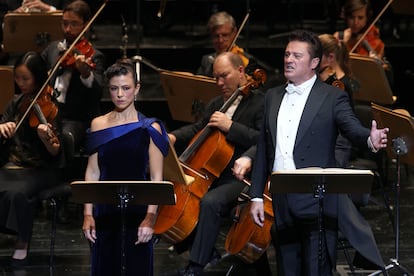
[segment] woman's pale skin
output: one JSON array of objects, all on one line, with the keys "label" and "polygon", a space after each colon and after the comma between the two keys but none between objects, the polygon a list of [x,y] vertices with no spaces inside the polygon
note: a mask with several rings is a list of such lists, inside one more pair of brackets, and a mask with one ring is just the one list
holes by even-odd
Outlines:
[{"label": "woman's pale skin", "polygon": [[[91,130],[92,132],[120,125],[134,122],[138,122],[137,110],[134,105],[134,100],[139,91],[139,84],[135,84],[132,74],[128,73],[127,75],[113,76],[109,82],[109,90],[111,99],[115,106],[114,110],[102,116],[95,118],[91,124]],[[156,219],[157,205],[149,205],[147,209],[147,214],[145,218],[141,223],[137,230],[137,238],[135,244],[150,242],[153,234],[153,228]],[[163,181],[163,155],[154,143],[150,138],[149,153],[149,158],[150,176],[152,181]],[[95,221],[92,215],[93,204],[84,204],[84,214],[83,231],[86,238],[93,243],[96,241],[96,234]],[[98,181],[100,177],[100,172],[98,164],[97,152],[89,156],[85,177],[85,181]],[[157,122],[151,125],[161,133],[161,129]]]},{"label": "woman's pale skin", "polygon": [[[17,67],[16,66],[14,74],[15,82],[23,94],[31,94],[37,93],[35,80],[33,75],[27,67],[26,65],[21,65]],[[56,139],[52,139],[54,135],[50,124],[39,124],[37,127],[37,134],[47,150],[52,156],[56,156],[59,152],[60,146],[60,142]],[[8,139],[12,138],[16,131],[16,122],[9,121],[4,123],[0,124],[0,133],[1,137]],[[15,250],[12,257],[14,259],[22,259],[26,258],[28,245],[26,242],[18,241],[15,246]]]}]

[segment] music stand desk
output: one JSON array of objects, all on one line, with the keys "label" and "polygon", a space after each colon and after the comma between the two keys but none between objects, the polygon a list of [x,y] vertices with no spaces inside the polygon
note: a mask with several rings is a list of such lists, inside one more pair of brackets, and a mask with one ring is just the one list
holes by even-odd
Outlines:
[{"label": "music stand desk", "polygon": [[383,67],[375,58],[364,56],[358,54],[350,53],[350,65],[353,73],[355,77],[358,81],[360,85],[360,89],[352,95],[355,101],[356,100],[367,102],[374,102],[380,104],[392,105],[396,102],[396,98],[393,94]]},{"label": "music stand desk", "polygon": [[82,203],[98,203],[119,205],[121,212],[121,227],[122,231],[121,252],[121,270],[120,275],[126,275],[126,256],[125,252],[126,228],[126,208],[128,204],[149,205],[149,204],[160,205],[171,205],[175,204],[174,190],[172,182],[162,181],[75,181],[70,183],[75,201]]},{"label": "music stand desk", "polygon": [[160,74],[160,81],[163,88],[164,94],[168,102],[169,109],[173,119],[185,122],[195,122],[202,114],[204,108],[212,98],[222,95],[214,79],[207,77],[183,72],[161,71]]},{"label": "music stand desk", "polygon": [[3,47],[5,52],[19,53],[20,52],[35,51],[40,52],[52,41],[63,39],[63,32],[61,28],[62,11],[55,11],[57,12],[43,13],[38,12],[28,13],[20,13],[10,12],[6,14],[4,18],[3,39]]},{"label": "music stand desk", "polygon": [[315,185],[324,184],[324,193],[342,193],[346,194],[355,193],[368,193],[371,191],[371,187],[374,175],[372,171],[368,170],[345,169],[335,168],[307,168],[303,169],[300,169],[288,171],[273,172],[271,176],[271,182],[270,193],[315,193]]},{"label": "music stand desk", "polygon": [[318,214],[319,236],[318,261],[319,270],[321,270],[322,264],[323,241],[324,229],[324,216],[323,199],[325,193],[366,193],[370,192],[374,174],[372,171],[366,170],[339,169],[335,168],[328,168],[324,169],[320,168],[303,168],[305,169],[300,169],[288,171],[273,172],[271,175],[271,180],[270,193],[313,193],[318,200],[319,207]]},{"label": "music stand desk", "polygon": [[82,203],[120,204],[120,196],[125,195],[129,195],[128,204],[134,204],[147,205],[151,204],[158,205],[174,205],[175,201],[173,184],[168,181],[73,181],[71,184],[72,191],[75,201]]},{"label": "music stand desk", "polygon": [[374,103],[371,104],[373,116],[377,123],[379,128],[389,127],[388,142],[386,150],[387,154],[390,159],[396,159],[397,157],[392,145],[393,139],[398,137],[403,139],[406,145],[408,150],[407,154],[400,156],[400,161],[411,166],[414,166],[414,148],[413,150],[414,142],[414,119],[411,117],[394,111],[388,108],[386,108]]}]

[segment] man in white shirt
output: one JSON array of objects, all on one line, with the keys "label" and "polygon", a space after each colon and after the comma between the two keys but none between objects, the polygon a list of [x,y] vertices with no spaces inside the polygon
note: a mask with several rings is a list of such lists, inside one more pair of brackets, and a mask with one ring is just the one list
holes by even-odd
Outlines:
[{"label": "man in white shirt", "polygon": [[[289,84],[267,90],[265,98],[265,114],[253,166],[250,194],[252,201],[251,213],[256,224],[263,225],[264,215],[262,196],[265,184],[272,171],[292,170],[309,167],[335,167],[335,142],[339,131],[357,146],[371,148],[374,152],[386,147],[388,129],[377,129],[376,121],[373,121],[371,130],[363,127],[352,111],[348,96],[339,89],[324,83],[317,78],[317,73],[322,54],[321,43],[315,34],[305,31],[296,31],[291,34],[285,51],[284,62],[284,74]],[[338,227],[341,222],[344,206],[349,207],[347,195],[324,195],[324,231],[321,250],[319,250],[319,201],[314,194],[272,194],[277,236],[277,260],[279,272],[283,275],[332,275],[336,261],[336,246]],[[374,245],[374,255],[379,255]],[[367,230],[367,235],[371,237],[372,233]],[[381,257],[378,265],[383,266]]]}]

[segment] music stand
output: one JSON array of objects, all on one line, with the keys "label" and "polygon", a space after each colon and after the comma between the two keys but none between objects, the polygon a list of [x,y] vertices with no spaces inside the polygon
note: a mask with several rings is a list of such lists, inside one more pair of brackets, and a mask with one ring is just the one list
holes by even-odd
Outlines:
[{"label": "music stand", "polygon": [[63,39],[63,33],[61,27],[62,11],[46,13],[32,12],[34,13],[16,13],[12,12],[8,13],[4,16],[3,39],[3,47],[5,52],[26,52],[31,50],[39,52],[43,50],[49,43],[51,41]]},{"label": "music stand", "polygon": [[353,99],[366,102],[374,102],[380,104],[390,105],[395,104],[396,98],[393,94],[383,67],[375,58],[364,56],[358,54],[350,53],[350,65],[353,73],[355,77],[359,82],[360,86],[359,90],[353,94]]},{"label": "music stand", "polygon": [[147,205],[151,204],[158,205],[174,205],[175,201],[173,183],[166,181],[75,181],[71,183],[72,193],[76,202],[83,203],[90,203],[115,204],[119,205],[121,212],[122,241],[121,244],[121,275],[125,275],[126,271],[126,266],[125,243],[126,231],[125,212],[128,204],[132,204]]},{"label": "music stand", "polygon": [[414,15],[414,5],[413,1],[409,0],[395,0],[391,5],[391,7],[394,13],[398,14],[409,15]]},{"label": "music stand", "polygon": [[0,115],[4,113],[8,104],[11,100],[13,98],[15,86],[14,88],[14,79],[13,66],[1,66],[0,69],[0,82],[2,86],[2,90],[0,94]]},{"label": "music stand", "polygon": [[167,155],[164,159],[163,170],[164,170],[163,175],[166,180],[184,184],[187,185],[191,184],[194,180],[194,177],[191,176],[184,173],[182,166],[179,160],[175,150],[173,146],[169,142],[169,150]]},{"label": "music stand", "polygon": [[194,75],[190,73],[180,72],[162,71],[160,74],[160,79],[166,99],[167,99],[169,108],[173,119],[185,122],[195,122],[202,116],[205,105],[214,97],[222,95],[214,79],[207,77],[198,75]]},{"label": "music stand", "polygon": [[[388,136],[387,154],[390,159],[396,159],[396,178],[394,184],[395,206],[394,211],[395,251],[395,257],[390,259],[390,264],[386,265],[385,269],[389,270],[396,268],[400,270],[400,272],[410,275],[410,272],[399,263],[399,250],[400,208],[400,170],[401,162],[411,165],[414,165],[414,158],[412,151],[414,132],[414,123],[412,117],[399,113],[375,104],[371,104],[374,119],[376,120],[379,128],[387,127],[390,129]],[[380,272],[376,272],[370,275],[376,275]]]},{"label": "music stand", "polygon": [[374,175],[372,171],[368,170],[341,169],[339,168],[305,168],[296,170],[282,171],[277,171],[272,173],[270,181],[271,181],[270,192],[275,194],[278,193],[313,193],[315,198],[318,198],[319,209],[318,214],[319,237],[318,260],[319,271],[321,271],[324,228],[323,213],[324,215],[323,198],[326,193],[344,194],[357,193],[370,193]]}]

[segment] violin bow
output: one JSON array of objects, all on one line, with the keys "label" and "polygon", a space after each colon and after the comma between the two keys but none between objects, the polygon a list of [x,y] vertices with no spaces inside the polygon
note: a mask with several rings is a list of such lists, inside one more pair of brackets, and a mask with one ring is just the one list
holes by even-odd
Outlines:
[{"label": "violin bow", "polygon": [[250,15],[250,10],[248,10],[248,11],[244,18],[242,23],[239,28],[234,38],[233,39],[232,44],[231,42],[230,46],[227,51],[230,51],[235,44],[235,42],[240,34],[242,29],[243,29]]},{"label": "violin bow", "polygon": [[372,27],[379,19],[385,11],[393,1],[394,0],[389,0],[387,4],[384,7],[373,21],[365,31],[362,36],[361,36],[357,42],[350,51],[350,53],[353,53],[358,46],[364,39],[368,33],[369,31]]},{"label": "violin bow", "polygon": [[74,47],[89,28],[93,22],[101,12],[104,8],[109,0],[105,0],[101,6],[94,15],[88,22],[84,27],[83,29],[65,52],[57,61],[52,69],[49,73],[47,78],[41,87],[38,92],[33,98],[32,102],[29,105],[26,111],[25,111],[20,119],[16,125],[15,132],[19,128],[23,121],[27,116],[33,106],[42,92],[46,87],[50,81],[53,75],[55,74],[63,60],[65,59],[69,52],[71,52]]}]

